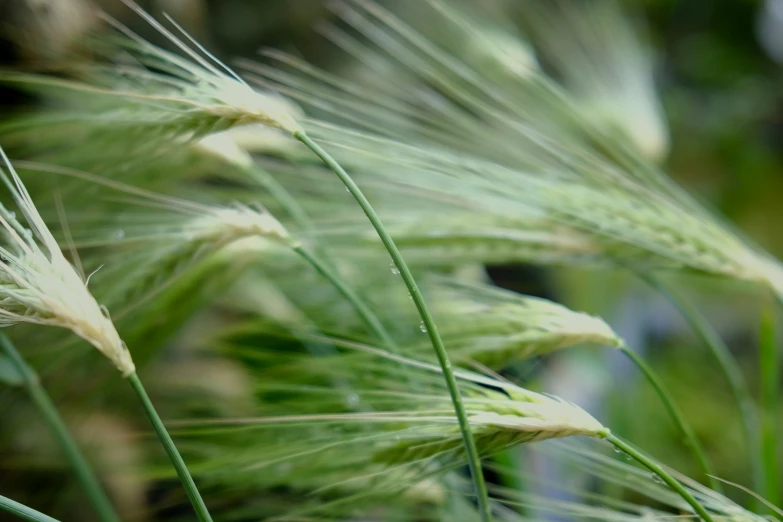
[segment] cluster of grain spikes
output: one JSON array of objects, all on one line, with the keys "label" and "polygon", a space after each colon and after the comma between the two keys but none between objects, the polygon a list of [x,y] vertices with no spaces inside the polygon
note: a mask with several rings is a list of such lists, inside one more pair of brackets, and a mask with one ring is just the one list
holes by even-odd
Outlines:
[{"label": "cluster of grain spikes", "polygon": [[[396,356],[382,350],[353,343],[343,343],[348,353],[319,358],[318,365],[308,356],[289,356],[270,368],[271,358],[260,348],[243,352],[251,368],[256,360],[264,370],[259,392],[279,399],[268,403],[266,417],[183,421],[177,423],[193,452],[204,447],[203,464],[197,467],[204,480],[242,488],[285,486],[299,490],[344,496],[345,500],[396,494],[420,480],[434,478],[465,464],[465,453],[455,416],[449,409],[450,400],[438,375],[441,370],[435,365]],[[657,474],[668,474],[664,469],[612,435],[606,427],[576,405],[499,380],[462,370],[456,371],[473,434],[484,458],[516,445],[576,436],[605,439],[627,451]],[[397,365],[388,365],[389,360],[406,365],[416,378],[417,389],[409,389]],[[332,379],[345,379],[357,399],[346,401],[342,390],[326,384]],[[246,448],[241,454],[222,450],[220,462],[211,463],[209,455],[221,446]],[[682,495],[684,489],[669,476],[662,479]],[[709,515],[685,492],[695,510],[710,520]],[[289,513],[289,517],[309,513],[304,509]],[[359,413],[351,410],[356,403],[365,406]],[[328,502],[316,509],[334,508],[334,503]]]},{"label": "cluster of grain spikes", "polygon": [[[333,286],[350,305],[374,335],[390,350],[398,351],[396,343],[372,310],[320,253],[290,233],[275,217],[260,205],[246,205],[238,202],[223,206],[202,204],[156,193],[73,169],[22,161],[28,168],[86,181],[139,198],[139,203],[145,206],[159,206],[156,222],[157,232],[149,232],[147,227],[135,224],[132,219],[113,221],[112,225],[123,231],[122,241],[107,236],[105,218],[99,217],[100,223],[81,222],[81,243],[96,246],[108,243],[115,247],[124,242],[145,246],[144,262],[134,258],[115,264],[102,273],[101,277],[109,276],[124,280],[125,284],[115,284],[106,300],[124,307],[123,313],[128,311],[128,306],[137,307],[188,268],[229,245],[243,258],[256,257],[264,259],[290,251],[300,258]],[[242,172],[251,174],[259,172],[252,168],[241,151],[227,135],[209,137],[188,148],[190,152],[205,149],[225,161],[242,166]],[[266,177],[260,180],[253,176],[254,181],[273,187],[274,180]],[[284,204],[293,216],[297,216],[298,209]],[[309,223],[298,220],[306,229]],[[142,231],[138,237],[135,232],[126,231]]]},{"label": "cluster of grain spikes", "polygon": [[[270,56],[291,70],[283,72],[249,63],[246,67],[258,80],[321,112],[326,122],[307,122],[308,133],[330,142],[339,160],[361,174],[364,185],[382,187],[370,196],[388,205],[390,228],[400,231],[399,244],[421,260],[439,267],[451,255],[469,254],[472,261],[524,261],[542,264],[602,264],[652,276],[669,271],[698,272],[719,278],[753,283],[781,298],[781,264],[703,207],[652,163],[665,152],[666,140],[650,72],[644,53],[613,42],[606,55],[607,34],[618,36],[616,31],[603,31],[619,22],[609,2],[580,17],[581,7],[561,17],[548,17],[547,24],[565,24],[555,38],[556,49],[539,46],[559,68],[572,68],[576,59],[580,65],[553,78],[533,64],[522,73],[511,70],[501,80],[484,76],[480,66],[456,58],[466,38],[428,40],[428,29],[415,27],[424,17],[410,17],[410,24],[375,3],[362,0],[346,0],[336,10],[345,24],[328,28],[328,37],[360,62],[357,72],[344,76],[321,71],[292,56],[277,52]],[[431,0],[442,13],[445,30],[490,42],[494,36],[455,7]],[[367,63],[380,63],[412,81],[368,86],[361,80]],[[730,382],[736,383],[736,363],[714,349],[716,343],[707,341]],[[358,227],[338,226],[344,245],[367,238]],[[642,128],[634,129],[637,119],[629,120],[628,95],[646,111]],[[591,69],[592,62],[579,57],[598,53],[602,71],[625,71],[615,76]],[[611,16],[604,28],[589,27],[607,4]],[[747,386],[731,384],[740,405],[748,403]],[[417,211],[398,218],[391,209],[413,204]],[[777,396],[779,377],[768,375],[769,397]],[[624,79],[637,75],[627,86],[610,85],[614,76]],[[760,464],[752,449],[754,437],[747,437],[752,463]],[[496,50],[493,63],[502,65],[504,57]],[[775,357],[771,347],[763,358],[771,362]],[[632,139],[618,140],[619,131]],[[755,430],[744,421],[748,435]]]},{"label": "cluster of grain spikes", "polygon": [[[481,473],[477,448],[471,434],[468,422],[447,354],[426,304],[404,259],[364,194],[340,165],[301,129],[294,118],[289,118],[289,113],[270,106],[265,99],[259,98],[237,75],[220,63],[223,72],[176,37],[132,2],[124,2],[188,55],[196,63],[191,63],[153,47],[121,27],[131,38],[125,48],[141,50],[140,63],[178,74],[181,84],[172,81],[159,75],[157,84],[154,75],[141,67],[135,67],[142,78],[144,90],[124,90],[120,87],[105,91],[89,83],[74,86],[67,82],[57,82],[60,88],[71,88],[88,93],[108,94],[109,98],[117,97],[133,104],[133,109],[140,105],[158,118],[161,111],[159,105],[170,106],[173,119],[166,123],[167,132],[183,132],[182,124],[208,132],[217,130],[217,125],[253,123],[262,123],[279,127],[289,132],[317,155],[337,175],[357,201],[377,232],[399,270],[426,327],[448,384],[466,447],[480,502],[484,504],[483,517],[489,520],[489,511],[486,505],[486,490]],[[199,135],[189,129],[184,134],[189,138]],[[178,114],[186,114],[187,121],[180,121]],[[117,76],[109,74],[112,82],[117,82]],[[205,52],[197,43],[197,50]],[[120,69],[121,73],[127,74],[127,70]],[[194,118],[203,120],[194,123]]]},{"label": "cluster of grain spikes", "polygon": [[[467,365],[477,363],[492,370],[502,370],[515,361],[529,359],[581,344],[598,344],[616,349],[629,358],[655,390],[686,445],[691,449],[700,468],[712,487],[720,490],[720,483],[713,478],[714,472],[703,448],[686,418],[656,372],[603,320],[585,313],[573,311],[561,305],[544,299],[521,295],[487,285],[466,283],[438,277],[428,280],[425,288],[432,302],[435,315],[443,326],[441,334],[454,360]],[[421,342],[413,342],[410,353],[422,358]],[[408,317],[400,322],[410,322]]]},{"label": "cluster of grain spikes", "polygon": [[[348,46],[349,31],[335,28],[328,32],[337,45],[363,60],[387,61],[399,74],[413,75],[423,90],[447,93],[443,96],[414,96],[392,84],[374,96],[351,103],[364,86],[357,81],[321,71],[292,56],[274,52],[272,58],[295,71],[286,72],[246,63],[250,77],[328,115],[325,121],[305,121],[309,134],[332,143],[339,160],[355,170],[367,184],[382,183],[384,193],[370,194],[390,207],[413,201],[420,215],[389,216],[389,227],[400,235],[400,243],[423,257],[468,237],[477,243],[476,254],[496,262],[496,245],[503,245],[500,259],[547,263],[601,263],[659,270],[694,270],[721,277],[758,283],[781,292],[781,266],[697,203],[658,168],[614,136],[605,123],[590,116],[589,101],[565,87],[535,67],[526,76],[514,75],[493,86],[402,20],[371,1],[343,1],[338,11],[347,26],[370,42]],[[587,25],[603,19],[602,8],[610,15],[609,27],[617,24],[618,14],[605,6],[581,20],[579,8],[562,19],[547,16],[547,23],[579,24],[572,37],[565,29],[558,33],[562,39],[574,39],[556,49],[559,61],[584,38]],[[467,31],[458,11],[435,0],[431,4],[446,13],[444,30],[460,34]],[[640,63],[635,83],[646,84],[639,106],[653,105],[648,67]],[[631,70],[644,54],[635,50],[627,59]],[[583,90],[607,99],[603,87],[587,86]],[[617,87],[621,97],[634,89]],[[610,59],[606,67],[620,66]],[[317,103],[329,98],[328,107]]]},{"label": "cluster of grain spikes", "polygon": [[[233,125],[261,123],[285,130],[312,150],[343,182],[367,215],[404,280],[435,350],[441,370],[434,368],[446,381],[449,395],[442,394],[438,401],[438,409],[445,417],[426,418],[427,423],[444,421],[448,426],[447,444],[431,433],[429,424],[412,446],[396,447],[391,460],[413,458],[419,460],[451,453],[466,455],[475,480],[482,517],[489,519],[490,511],[479,462],[480,450],[493,450],[506,444],[582,434],[609,440],[648,467],[684,498],[695,512],[709,522],[712,518],[692,495],[657,464],[615,437],[605,428],[582,410],[561,401],[494,382],[487,385],[503,391],[496,398],[487,391],[463,401],[442,340],[419,289],[397,246],[364,194],[341,166],[302,130],[287,104],[282,106],[260,97],[231,71],[202,57],[130,2],[125,2],[192,58],[188,61],[153,47],[132,35],[121,48],[137,54],[137,62],[115,69],[97,67],[84,83],[17,76],[6,80],[30,85],[47,86],[83,94],[85,99],[99,94],[105,104],[95,103],[78,122],[85,124],[116,109],[134,115],[124,121],[143,136],[146,129],[159,130],[141,138],[156,145],[167,140],[190,140]],[[95,322],[88,327],[67,321],[46,323],[67,327],[94,344],[129,377],[172,458],[201,519],[210,520],[209,515],[175,448],[142,388],[133,368],[117,356],[123,345],[106,314],[99,314],[105,321],[99,322],[91,307],[82,320]],[[291,238],[263,213],[242,206],[222,208],[195,220],[186,228],[185,237],[221,244],[242,237],[264,234],[287,243]],[[47,303],[34,308],[37,301],[11,285],[9,309],[13,319],[28,316],[15,310],[14,306],[30,306],[32,322],[68,314]],[[589,220],[553,209],[544,208],[547,218],[583,231],[594,224]],[[558,188],[530,182],[535,189],[529,197],[554,195]],[[438,174],[452,165],[453,156],[433,166],[423,166]],[[514,208],[495,193],[484,202],[489,208],[498,201],[505,210]],[[607,234],[596,234],[612,247],[622,242],[611,229]],[[394,422],[417,422],[418,415],[392,418]],[[509,172],[489,170],[498,176],[489,180],[497,184]],[[511,181],[514,190],[508,193],[518,196],[524,186]],[[19,230],[9,222],[5,228],[19,239]],[[129,79],[135,71],[145,81],[136,83]],[[167,71],[169,76],[150,72],[149,67]],[[83,290],[100,313],[100,309],[82,283]],[[377,461],[388,462],[381,453],[373,453]],[[24,257],[17,257],[17,264],[28,263]],[[764,267],[764,279],[773,279]],[[34,259],[29,263],[35,268],[40,260]],[[41,313],[47,307],[51,317]],[[371,417],[357,417],[362,423]],[[468,170],[465,179],[476,172]],[[648,245],[635,245],[643,251]],[[454,413],[447,409],[453,403]],[[193,41],[199,51],[206,52]]]}]

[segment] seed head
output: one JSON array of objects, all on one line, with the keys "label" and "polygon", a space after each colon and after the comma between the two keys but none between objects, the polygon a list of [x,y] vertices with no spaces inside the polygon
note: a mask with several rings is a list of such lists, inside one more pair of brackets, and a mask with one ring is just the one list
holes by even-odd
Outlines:
[{"label": "seed head", "polygon": [[10,325],[22,322],[59,326],[70,330],[90,343],[105,356],[126,376],[134,372],[135,368],[129,352],[119,336],[105,308],[99,306],[87,288],[87,283],[65,258],[51,233],[40,216],[21,180],[6,157],[1,148],[0,152],[11,177],[2,170],[2,180],[11,192],[30,229],[25,229],[12,212],[0,205],[0,224],[3,230],[4,244],[0,249],[0,325]]},{"label": "seed head", "polygon": [[573,311],[563,306],[544,299],[521,295],[486,285],[463,283],[439,278],[431,293],[434,299],[433,308],[442,324],[440,332],[449,349],[460,355],[492,368],[503,368],[512,360],[525,359],[550,353],[557,350],[584,343],[594,343],[616,347],[623,342],[605,321],[589,314]]},{"label": "seed head", "polygon": [[293,115],[297,111],[290,103],[272,95],[261,93],[247,85],[231,78],[225,77],[213,80],[214,98],[221,103],[213,104],[208,110],[218,116],[234,122],[237,125],[258,123],[282,129],[292,133],[300,129]]},{"label": "seed head", "polygon": [[213,242],[219,244],[226,244],[246,237],[261,237],[285,243],[290,241],[291,237],[282,224],[269,213],[262,209],[256,210],[238,203],[231,206],[210,209],[206,215],[196,218],[186,226],[186,233],[192,240]]},{"label": "seed head", "polygon": [[[574,404],[553,396],[536,393],[514,385],[472,376],[467,372],[460,376],[468,379],[475,378],[477,384],[494,387],[463,386],[466,410],[475,439],[481,454],[490,455],[513,445],[530,443],[544,440],[581,435],[596,438],[605,438],[610,431],[586,412]],[[462,455],[462,444],[455,418],[453,424],[443,423],[425,427],[402,437],[399,441],[378,451],[375,460],[391,463],[409,462],[430,457],[439,454],[452,454],[452,458]],[[424,409],[437,409],[448,406],[448,397],[429,396],[419,399],[419,406]],[[420,422],[428,422],[425,416]]]},{"label": "seed head", "polygon": [[[238,75],[212,55],[171,20],[179,35],[174,34],[130,0],[122,0],[182,52],[185,56],[156,47],[106,15],[106,19],[124,34],[111,38],[96,38],[93,47],[94,53],[106,59],[104,63],[88,61],[72,63],[69,78],[57,78],[40,74],[4,73],[1,81],[20,86],[51,98],[47,110],[29,118],[20,118],[36,128],[36,133],[74,140],[79,144],[89,142],[99,155],[126,155],[133,152],[161,149],[173,143],[191,142],[204,136],[236,126],[251,124],[261,124],[293,133],[299,129],[297,121],[302,113],[294,104],[271,92],[262,92],[251,87]],[[31,139],[35,146],[42,146],[36,140]]]},{"label": "seed head", "polygon": [[[138,37],[123,26],[113,21],[114,25],[131,38],[132,42],[127,42],[126,49],[139,48],[146,57],[139,57],[145,65],[163,65],[166,71],[172,71],[182,81],[179,85],[169,77],[159,77],[156,84],[164,90],[137,93],[141,98],[165,100],[192,106],[214,116],[230,126],[257,123],[278,127],[292,133],[300,128],[293,115],[299,112],[291,103],[271,94],[261,93],[253,89],[232,70],[199,44],[168,16],[169,21],[191,45],[182,40],[147,13],[132,0],[122,0],[125,4],[182,51],[186,54],[188,61],[154,46]],[[155,76],[145,69],[140,71],[149,80],[154,80]]]}]

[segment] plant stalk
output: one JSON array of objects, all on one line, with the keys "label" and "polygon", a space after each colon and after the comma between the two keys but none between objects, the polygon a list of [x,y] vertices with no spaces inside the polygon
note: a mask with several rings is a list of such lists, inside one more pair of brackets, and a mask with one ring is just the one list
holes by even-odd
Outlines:
[{"label": "plant stalk", "polygon": [[102,522],[119,522],[120,519],[100,483],[57,410],[52,400],[41,384],[37,373],[29,366],[8,337],[4,334],[0,334],[0,344],[7,355],[15,365],[24,382],[25,387],[32,401],[54,435],[97,515]]},{"label": "plant stalk", "polygon": [[680,482],[675,479],[660,465],[627,443],[612,434],[606,436],[606,440],[641,464],[663,480],[663,482],[680,495],[695,511],[705,522],[714,522],[711,516],[706,510]]},{"label": "plant stalk", "polygon": [[690,424],[686,420],[684,415],[656,373],[646,362],[642,357],[625,345],[621,345],[619,350],[629,358],[644,375],[655,390],[673,422],[680,432],[686,445],[690,448],[702,472],[706,475],[707,483],[713,490],[722,491],[721,483],[716,479],[711,464]]},{"label": "plant stalk", "polygon": [[158,414],[137,374],[135,372],[126,377],[139,398],[146,413],[169,457],[176,471],[200,522],[212,522],[211,516],[204,502],[186,465]]},{"label": "plant stalk", "polygon": [[391,350],[396,353],[398,352],[397,345],[379,319],[369,308],[363,300],[336,274],[322,261],[311,253],[300,244],[294,244],[291,248],[315,269],[320,274],[332,284],[346,300],[350,303],[366,324],[379,338],[384,345]]},{"label": "plant stalk", "polygon": [[0,495],[0,510],[7,512],[29,522],[59,522],[58,520],[53,518],[27,506]]},{"label": "plant stalk", "polygon": [[749,460],[753,473],[754,487],[755,491],[761,491],[763,478],[761,462],[759,458],[757,421],[757,408],[742,370],[726,344],[706,319],[697,309],[664,283],[653,276],[639,274],[645,281],[667,299],[680,313],[708,349],[717,362],[728,384],[738,408],[740,414],[743,432],[747,444]]},{"label": "plant stalk", "polygon": [[447,353],[434,321],[413,276],[395,243],[386,230],[377,214],[358,186],[341,166],[323,149],[302,131],[295,131],[293,135],[319,157],[340,179],[359,204],[379,236],[400,273],[418,311],[434,349],[445,379],[459,424],[476,493],[482,521],[487,522],[491,521],[491,513],[486,485],[484,481],[480,457],[470,426],[454,373]]},{"label": "plant stalk", "polygon": [[[313,246],[316,254],[312,253],[300,243],[297,242],[290,247],[307,262],[320,274],[331,283],[352,306],[368,326],[387,348],[396,353],[400,352],[397,345],[378,318],[365,303],[361,297],[335,273],[336,269],[318,243]],[[304,209],[290,193],[271,175],[262,169],[252,166],[245,169],[248,175],[268,191],[277,200],[299,228],[304,232],[315,238],[316,232],[312,222]]]},{"label": "plant stalk", "polygon": [[775,324],[775,309],[771,302],[765,304],[762,310],[761,321],[759,332],[759,359],[761,396],[761,442],[760,446],[763,477],[763,488],[761,492],[762,496],[773,505],[780,505],[779,457],[777,445],[778,433],[777,427],[779,406],[780,380],[780,360],[777,347]]}]

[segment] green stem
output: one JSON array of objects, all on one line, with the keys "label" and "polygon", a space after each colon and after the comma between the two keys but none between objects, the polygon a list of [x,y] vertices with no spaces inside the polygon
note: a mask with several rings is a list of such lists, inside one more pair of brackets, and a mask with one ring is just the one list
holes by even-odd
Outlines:
[{"label": "green stem", "polygon": [[646,363],[642,357],[623,344],[619,349],[635,364],[655,390],[673,422],[680,432],[686,445],[690,447],[699,466],[706,477],[709,485],[713,489],[720,492],[722,488],[720,482],[714,478],[715,474],[708,459],[691,426],[654,370]]},{"label": "green stem", "polygon": [[60,521],[22,504],[0,495],[0,510],[10,513],[24,520],[31,522],[58,522]]},{"label": "green stem", "polygon": [[371,330],[379,337],[383,344],[396,353],[397,351],[397,345],[379,319],[369,308],[364,302],[339,276],[332,272],[326,264],[312,254],[300,244],[294,244],[291,248],[305,260],[337,289],[353,307]]},{"label": "green stem", "polygon": [[641,464],[659,477],[685,500],[705,522],[714,522],[711,516],[705,509],[680,482],[675,479],[659,464],[614,435],[610,434],[606,438],[606,440]]},{"label": "green stem", "polygon": [[757,427],[757,417],[756,406],[745,377],[739,365],[726,344],[702,314],[692,305],[661,281],[653,276],[640,274],[643,279],[675,306],[716,360],[729,386],[740,413],[742,427],[749,455],[749,461],[752,467],[755,490],[761,492],[762,480],[762,466],[759,457]]},{"label": "green stem", "polygon": [[774,505],[780,505],[779,459],[777,444],[777,425],[779,406],[780,380],[780,362],[777,348],[775,326],[775,308],[768,303],[763,307],[759,335],[759,350],[761,397],[761,460],[763,467],[763,483],[762,496]]},{"label": "green stem", "polygon": [[[396,353],[399,351],[395,342],[378,318],[355,292],[332,270],[333,266],[317,243],[313,247],[318,255],[316,256],[299,243],[292,244],[292,249],[305,260],[337,289],[352,306],[368,326],[378,337],[386,347]],[[271,175],[262,169],[253,166],[246,169],[247,174],[261,185],[277,200],[299,228],[314,238],[316,237],[316,230],[305,210],[291,194]]]},{"label": "green stem", "polygon": [[139,398],[146,413],[169,457],[177,473],[189,499],[198,517],[201,522],[212,522],[212,519],[204,502],[181,456],[147,394],[144,387],[136,373],[130,374],[127,378]]},{"label": "green stem", "polygon": [[0,344],[17,369],[24,381],[24,385],[30,397],[57,440],[82,487],[102,522],[116,522],[120,520],[101,485],[58,412],[50,397],[41,384],[38,375],[26,362],[8,337],[4,334],[0,334]]},{"label": "green stem", "polygon": [[484,522],[491,521],[491,513],[486,485],[484,480],[479,453],[473,436],[451,363],[434,321],[413,276],[399,250],[370,203],[356,184],[343,168],[325,151],[302,131],[295,131],[292,135],[315,153],[338,177],[357,201],[376,231],[391,257],[407,287],[426,329],[440,365],[449,391],[465,447],[467,459],[476,491],[481,517]]}]

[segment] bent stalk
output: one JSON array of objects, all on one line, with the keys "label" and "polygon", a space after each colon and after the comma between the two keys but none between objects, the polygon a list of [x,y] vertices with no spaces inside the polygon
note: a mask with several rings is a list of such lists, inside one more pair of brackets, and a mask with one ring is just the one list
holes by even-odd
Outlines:
[{"label": "bent stalk", "polygon": [[[365,323],[381,341],[386,347],[395,353],[399,352],[397,345],[378,318],[356,292],[348,285],[342,279],[336,272],[336,267],[330,262],[328,257],[316,241],[313,247],[315,254],[312,253],[299,242],[291,245],[292,249],[336,288],[341,295],[349,302]],[[282,206],[299,228],[304,232],[315,238],[315,228],[305,210],[287,190],[272,176],[262,169],[251,167],[245,167],[245,172],[269,192]]]},{"label": "bent stalk", "polygon": [[695,307],[661,281],[652,276],[639,274],[645,281],[662,295],[675,307],[708,349],[717,362],[728,384],[740,413],[742,427],[747,446],[756,491],[760,491],[762,486],[762,466],[759,458],[757,420],[756,406],[746,380],[738,363],[725,343],[706,319]]},{"label": "bent stalk", "polygon": [[146,413],[171,461],[175,469],[200,522],[212,522],[211,516],[186,465],[158,414],[137,374],[133,372],[127,378],[132,387],[138,396]]},{"label": "bent stalk", "polygon": [[341,166],[323,149],[302,131],[297,130],[292,135],[319,157],[338,177],[357,201],[368,218],[387,250],[400,273],[418,311],[434,349],[445,379],[461,432],[482,518],[484,522],[491,521],[491,513],[486,485],[484,481],[479,453],[471,431],[468,419],[453,370],[444,345],[425,301],[422,296],[414,278],[399,250],[375,211],[358,186]]},{"label": "bent stalk", "polygon": [[96,513],[102,522],[119,522],[119,518],[101,485],[58,412],[50,397],[41,384],[37,374],[26,362],[8,337],[4,334],[0,334],[0,345],[16,367],[23,379],[25,388],[34,404],[54,435]]},{"label": "bent stalk", "polygon": [[352,306],[371,330],[377,335],[384,345],[394,352],[398,352],[396,344],[386,329],[375,314],[371,311],[364,301],[336,274],[322,261],[311,253],[300,244],[292,245],[292,249],[306,261],[320,274],[334,286],[338,291]]},{"label": "bent stalk", "polygon": [[606,440],[638,462],[659,477],[666,484],[682,497],[695,511],[705,522],[714,522],[712,517],[706,510],[679,481],[675,479],[660,465],[627,443],[612,434],[606,436]]},{"label": "bent stalk", "polygon": [[698,464],[702,471],[706,475],[708,484],[713,490],[721,491],[721,484],[716,478],[710,462],[692,428],[666,388],[652,368],[636,353],[624,344],[619,349],[635,364],[655,390],[673,422],[681,434],[686,445],[691,449]]}]

